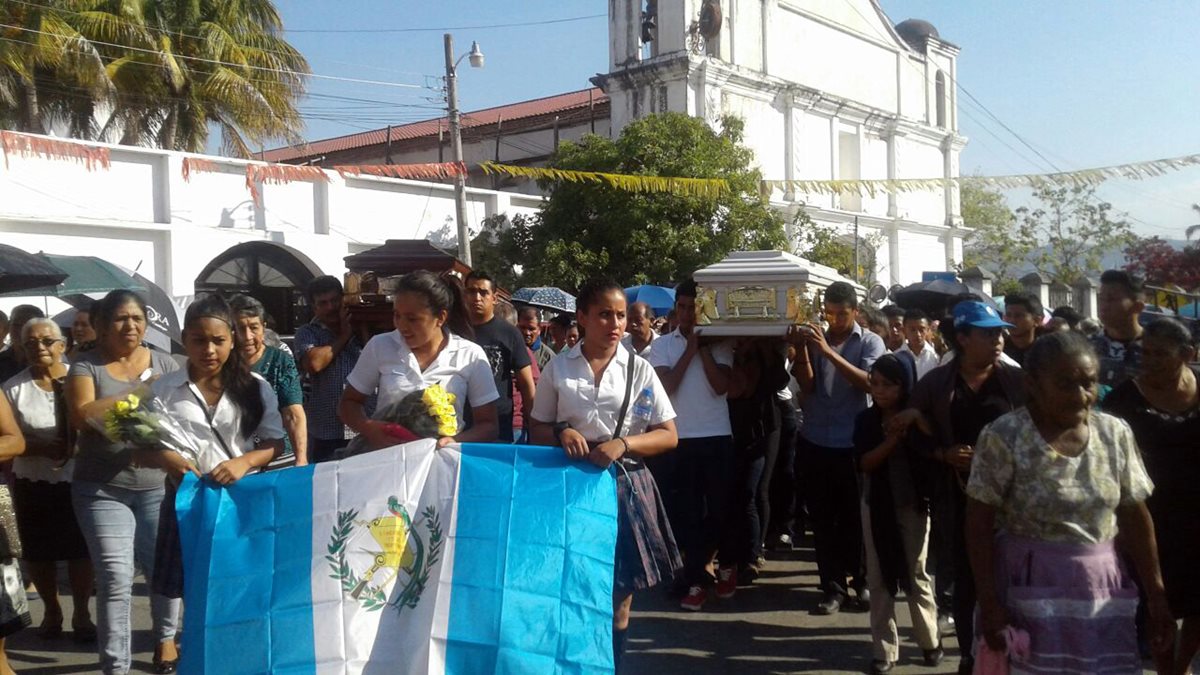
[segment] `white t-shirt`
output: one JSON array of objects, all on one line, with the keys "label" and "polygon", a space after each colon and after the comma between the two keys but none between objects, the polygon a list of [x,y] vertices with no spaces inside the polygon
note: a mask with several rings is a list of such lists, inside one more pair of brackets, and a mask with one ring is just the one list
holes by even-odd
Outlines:
[{"label": "white t-shirt", "polygon": [[[700,438],[732,435],[725,394],[716,394],[710,385],[703,369],[702,358],[698,353],[690,362],[680,384],[672,398],[672,404],[678,412],[676,423],[679,439]],[[687,339],[678,329],[654,341],[648,360],[654,368],[673,368],[687,348]],[[711,353],[716,364],[732,367],[734,354],[727,341],[711,346]]]},{"label": "white t-shirt", "polygon": [[197,443],[200,452],[196,466],[202,474],[207,474],[223,461],[242,455],[254,449],[259,441],[282,440],[285,434],[276,395],[270,384],[256,372],[252,374],[259,386],[259,393],[264,405],[263,416],[251,437],[243,436],[241,430],[242,412],[229,397],[223,394],[211,411],[211,424],[209,418],[208,407],[200,390],[192,383],[186,367],[163,375],[152,386],[155,396],[164,404],[171,415]]},{"label": "white t-shirt", "polygon": [[398,330],[372,337],[363,350],[355,366],[347,378],[347,384],[366,396],[378,392],[377,410],[382,410],[398,402],[411,393],[438,384],[455,396],[455,411],[459,424],[459,432],[463,431],[464,407],[467,403],[474,408],[496,401],[499,397],[488,358],[480,346],[451,333],[443,333],[447,342],[428,368],[422,372],[417,360]]},{"label": "white t-shirt", "polygon": [[[652,331],[651,334],[651,339],[644,349],[635,352],[637,355],[647,359],[654,343],[659,338],[658,334]],[[633,336],[630,334],[626,334],[621,340],[621,345],[630,350],[635,350],[633,342]]]},{"label": "white t-shirt", "polygon": [[[537,389],[531,417],[545,423],[566,422],[590,442],[603,442],[612,438],[626,390],[626,375],[629,359],[634,359],[633,384],[624,424],[624,435],[643,433],[644,427],[663,423],[676,417],[675,412],[663,386],[653,369],[645,359],[634,356],[619,346],[613,358],[605,368],[597,387],[590,365],[581,352],[582,341],[552,360],[542,372]],[[640,414],[643,424],[634,423]],[[639,405],[645,408],[635,413]]]},{"label": "white t-shirt", "polygon": [[[924,342],[922,351],[918,354],[913,354],[916,368],[916,378],[919,380],[924,377],[927,373],[939,365],[939,358],[936,351],[930,343]],[[912,354],[912,352],[907,342],[895,351],[897,353],[906,352]]]},{"label": "white t-shirt", "polygon": [[[5,395],[9,400],[19,427],[26,438],[36,438],[44,440],[56,440],[58,436],[54,392],[41,389],[33,380],[31,370],[27,368],[5,382],[3,386]],[[47,457],[19,456],[13,459],[13,474],[20,479],[53,483],[68,482],[73,474],[74,462],[69,459],[64,467],[59,468],[60,461]]]}]

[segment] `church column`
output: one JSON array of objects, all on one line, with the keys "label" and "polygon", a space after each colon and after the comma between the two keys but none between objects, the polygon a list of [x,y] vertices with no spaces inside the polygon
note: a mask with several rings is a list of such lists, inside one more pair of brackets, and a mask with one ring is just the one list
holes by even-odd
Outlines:
[{"label": "church column", "polygon": [[943,156],[943,173],[944,183],[943,188],[945,213],[944,222],[947,227],[954,227],[954,192],[953,135],[948,135],[942,139],[940,146]]},{"label": "church column", "polygon": [[886,229],[888,243],[889,263],[889,285],[894,285],[899,283],[900,277],[900,245],[899,228],[897,223],[894,220]]}]

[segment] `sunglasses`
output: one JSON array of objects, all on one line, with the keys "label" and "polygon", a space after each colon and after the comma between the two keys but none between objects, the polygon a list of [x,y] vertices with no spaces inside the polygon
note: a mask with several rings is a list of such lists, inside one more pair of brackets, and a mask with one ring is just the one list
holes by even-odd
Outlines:
[{"label": "sunglasses", "polygon": [[24,342],[24,346],[31,349],[36,348],[39,344],[43,347],[50,348],[55,344],[62,341],[61,339],[46,337],[48,338],[35,339],[31,339]]}]

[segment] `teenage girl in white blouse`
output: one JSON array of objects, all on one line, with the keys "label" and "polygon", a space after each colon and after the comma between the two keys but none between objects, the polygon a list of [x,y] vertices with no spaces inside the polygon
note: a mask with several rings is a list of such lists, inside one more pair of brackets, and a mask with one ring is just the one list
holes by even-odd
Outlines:
[{"label": "teenage girl in white blouse", "polygon": [[174,505],[176,489],[184,474],[205,475],[220,485],[229,485],[267,465],[282,451],[284,431],[276,397],[272,388],[263,378],[251,372],[240,350],[235,348],[233,313],[225,300],[217,296],[207,296],[191,304],[185,313],[183,339],[188,359],[185,368],[166,374],[153,383],[153,390],[170,414],[193,439],[201,452],[194,460],[169,449],[144,451],[135,455],[139,462],[155,465],[167,472],[167,493],[162,503],[155,554],[155,572],[151,585],[156,592],[169,597],[183,597],[183,574],[178,527]]},{"label": "teenage girl in white blouse", "polygon": [[[614,578],[614,659],[618,668],[623,652],[633,593],[670,580],[682,564],[654,479],[640,459],[669,451],[676,446],[675,412],[651,364],[620,345],[626,327],[626,300],[622,287],[611,281],[591,281],[582,288],[576,301],[577,319],[585,338],[553,359],[541,373],[532,412],[531,440],[533,444],[561,446],[569,457],[606,467],[617,463],[618,526]],[[628,389],[628,403],[622,415]]]}]

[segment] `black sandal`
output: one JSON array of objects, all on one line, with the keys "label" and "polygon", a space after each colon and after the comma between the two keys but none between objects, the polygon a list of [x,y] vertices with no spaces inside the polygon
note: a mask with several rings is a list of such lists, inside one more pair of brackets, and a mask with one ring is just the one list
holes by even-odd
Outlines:
[{"label": "black sandal", "polygon": [[165,675],[176,672],[179,661],[178,657],[171,660],[163,660],[157,648],[153,657],[153,663],[154,671],[160,675]]}]

